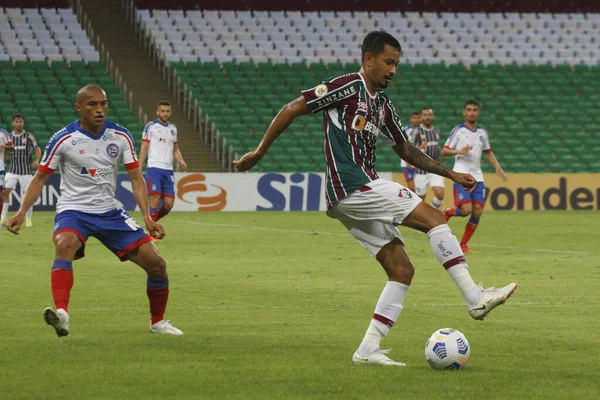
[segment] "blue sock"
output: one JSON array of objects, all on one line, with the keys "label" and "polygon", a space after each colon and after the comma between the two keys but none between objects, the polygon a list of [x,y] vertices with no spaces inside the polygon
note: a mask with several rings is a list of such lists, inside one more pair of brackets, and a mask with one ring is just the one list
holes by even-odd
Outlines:
[{"label": "blue sock", "polygon": [[62,259],[57,259],[59,258],[55,259],[51,268],[51,270],[55,270],[60,269],[65,270],[72,271],[72,263],[73,262]]},{"label": "blue sock", "polygon": [[169,281],[168,276],[163,280],[155,280],[151,279],[148,275],[147,282],[147,288],[153,290],[159,290],[164,289],[169,287]]},{"label": "blue sock", "polygon": [[469,223],[471,223],[475,225],[477,225],[479,222],[480,218],[478,217],[471,216],[469,220]]},{"label": "blue sock", "polygon": [[456,207],[455,210],[455,216],[463,216],[461,215],[461,211],[460,207]]}]

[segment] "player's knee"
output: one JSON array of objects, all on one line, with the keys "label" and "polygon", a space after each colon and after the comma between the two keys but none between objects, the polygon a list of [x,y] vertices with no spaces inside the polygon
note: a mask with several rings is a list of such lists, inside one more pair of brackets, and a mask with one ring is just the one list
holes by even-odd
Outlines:
[{"label": "player's knee", "polygon": [[81,245],[79,238],[73,234],[58,234],[54,239],[54,241],[57,253],[62,254],[70,253],[74,253],[78,250]]},{"label": "player's knee", "polygon": [[170,211],[173,208],[174,204],[173,202],[164,202],[164,207],[166,211]]},{"label": "player's knee", "polygon": [[431,217],[431,223],[429,229],[430,230],[440,225],[446,224],[446,222],[444,214],[441,210],[436,209],[432,209],[430,217]]},{"label": "player's knee", "polygon": [[461,215],[463,216],[466,216],[471,214],[472,210],[471,204],[464,204],[460,207],[461,211]]},{"label": "player's knee", "polygon": [[154,279],[161,280],[166,279],[167,275],[166,269],[167,267],[166,261],[162,257],[158,255],[150,261],[148,266],[146,270],[149,276]]}]

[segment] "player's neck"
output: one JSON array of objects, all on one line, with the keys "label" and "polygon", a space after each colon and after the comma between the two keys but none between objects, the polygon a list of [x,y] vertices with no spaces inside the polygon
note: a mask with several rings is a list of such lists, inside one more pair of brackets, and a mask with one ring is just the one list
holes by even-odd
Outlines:
[{"label": "player's neck", "polygon": [[164,121],[159,118],[158,117],[157,121],[164,126],[167,126],[168,124],[168,120],[166,121]]},{"label": "player's neck", "polygon": [[95,136],[99,134],[100,134],[104,127],[104,124],[97,126],[99,125],[89,125],[82,120],[80,120],[80,124],[81,128],[93,135]]},{"label": "player's neck", "polygon": [[428,125],[423,123],[422,125],[425,129],[430,130],[434,127],[433,126],[432,124]]},{"label": "player's neck", "polygon": [[21,135],[24,131],[24,129],[19,130],[15,129],[13,131],[14,136],[15,135]]},{"label": "player's neck", "polygon": [[370,80],[364,70],[362,67],[359,73],[362,77],[365,85],[367,89],[369,95],[372,97],[377,93],[377,85]]},{"label": "player's neck", "polygon": [[473,131],[475,131],[477,127],[477,123],[471,123],[467,121],[465,121],[464,125],[468,128]]}]

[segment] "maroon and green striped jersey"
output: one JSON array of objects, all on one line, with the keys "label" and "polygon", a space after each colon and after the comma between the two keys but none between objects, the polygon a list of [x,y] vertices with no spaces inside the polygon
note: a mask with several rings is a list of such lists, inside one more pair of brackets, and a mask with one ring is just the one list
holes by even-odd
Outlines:
[{"label": "maroon and green striped jersey", "polygon": [[9,153],[9,166],[7,172],[10,173],[20,175],[32,175],[31,166],[32,157],[38,145],[32,133],[25,131],[17,135],[13,130],[9,135],[15,150]]},{"label": "maroon and green striped jersey", "polygon": [[381,137],[386,144],[391,145],[400,144],[408,141],[406,133],[391,101],[383,91],[379,91],[372,95],[368,92],[363,78],[358,72],[333,78],[301,93],[312,113],[323,111],[324,121],[324,150],[327,163],[326,180],[326,196],[328,208],[332,206],[361,187],[378,178],[375,168],[377,137]]},{"label": "maroon and green striped jersey", "polygon": [[[426,143],[428,143],[424,150],[427,155],[434,160],[437,160],[441,154],[441,150],[439,145],[440,135],[440,131],[437,127],[433,126],[428,130],[424,125],[421,125],[412,129],[409,135],[409,140],[415,147],[419,147]],[[415,174],[427,174],[425,170],[415,167]]]}]

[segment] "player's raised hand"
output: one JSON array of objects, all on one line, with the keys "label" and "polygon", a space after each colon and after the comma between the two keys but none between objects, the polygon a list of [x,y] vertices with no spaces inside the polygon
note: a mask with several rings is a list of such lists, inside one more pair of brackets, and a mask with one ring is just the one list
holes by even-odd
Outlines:
[{"label": "player's raised hand", "polygon": [[502,168],[498,166],[495,170],[496,174],[502,178],[505,183],[508,179],[507,175],[505,173]]},{"label": "player's raised hand", "polygon": [[8,219],[7,223],[7,227],[8,231],[14,234],[18,235],[19,233],[20,228],[24,221],[24,215],[18,213],[12,217]]},{"label": "player's raised hand", "polygon": [[471,175],[470,174],[458,173],[454,173],[451,178],[454,182],[461,185],[466,189],[470,191],[472,191],[475,187],[477,183],[476,179]]},{"label": "player's raised hand", "polygon": [[255,151],[250,152],[246,153],[243,157],[238,160],[234,160],[233,163],[236,167],[238,171],[242,172],[247,171],[254,167],[258,163],[263,156]]},{"label": "player's raised hand", "polygon": [[163,226],[153,221],[148,217],[149,218],[145,218],[145,222],[146,228],[150,235],[155,238],[158,239],[162,239],[164,238],[166,234],[164,229]]},{"label": "player's raised hand", "polygon": [[470,149],[470,146],[466,146],[460,149],[458,154],[465,155],[467,155]]}]

